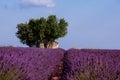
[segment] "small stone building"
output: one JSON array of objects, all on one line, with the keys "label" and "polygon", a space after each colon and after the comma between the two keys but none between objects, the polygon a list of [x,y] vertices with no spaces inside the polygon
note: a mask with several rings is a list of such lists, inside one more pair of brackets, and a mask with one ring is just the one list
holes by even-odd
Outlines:
[{"label": "small stone building", "polygon": [[54,49],[59,47],[58,42],[57,41],[53,41],[55,42],[48,43],[47,48],[53,48]]},{"label": "small stone building", "polygon": [[[54,49],[59,47],[59,45],[57,41],[53,41],[55,42],[50,42],[47,44],[47,48],[53,48]],[[39,44],[40,48],[45,48],[44,45],[44,43],[41,43]]]}]

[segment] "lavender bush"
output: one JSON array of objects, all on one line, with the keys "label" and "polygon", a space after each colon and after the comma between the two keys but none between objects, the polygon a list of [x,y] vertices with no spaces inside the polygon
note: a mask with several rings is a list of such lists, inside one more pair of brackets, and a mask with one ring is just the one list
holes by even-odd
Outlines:
[{"label": "lavender bush", "polygon": [[67,62],[65,63],[66,67],[64,68],[66,68],[63,74],[67,76],[64,76],[63,80],[120,80],[120,50],[106,50],[84,49],[79,50],[75,49],[71,49],[67,51],[66,56],[66,60]]},{"label": "lavender bush", "polygon": [[[1,80],[1,74],[8,74],[8,71],[10,75],[12,72],[14,76],[12,76],[12,78],[16,77],[16,75],[20,73],[21,72],[21,73],[17,79],[7,79],[10,80],[48,80],[49,76],[50,78],[51,73],[54,73],[56,70],[56,65],[59,64],[64,55],[64,52],[66,52],[62,49],[46,49],[30,48],[21,48],[5,47],[0,47],[0,71],[3,71],[1,72],[0,73],[0,80]],[[19,70],[20,72],[18,72]],[[21,76],[22,74],[22,78]],[[3,78],[2,80],[4,80]],[[6,78],[5,80],[7,80]]]}]

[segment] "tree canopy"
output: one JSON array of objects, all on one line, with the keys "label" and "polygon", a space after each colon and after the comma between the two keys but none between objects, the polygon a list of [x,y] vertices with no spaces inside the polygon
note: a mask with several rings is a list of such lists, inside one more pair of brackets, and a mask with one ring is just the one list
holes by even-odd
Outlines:
[{"label": "tree canopy", "polygon": [[21,23],[17,25],[18,32],[17,30],[16,35],[19,38],[22,43],[28,45],[30,47],[37,46],[35,47],[40,47],[39,44],[42,43],[43,43],[45,48],[47,48],[47,45],[52,42],[53,42],[57,39],[61,37],[64,37],[67,33],[67,29],[68,23],[64,20],[66,19],[62,18],[58,19],[55,15],[51,15],[46,18],[42,17],[37,19],[31,19],[27,22],[25,23]]}]

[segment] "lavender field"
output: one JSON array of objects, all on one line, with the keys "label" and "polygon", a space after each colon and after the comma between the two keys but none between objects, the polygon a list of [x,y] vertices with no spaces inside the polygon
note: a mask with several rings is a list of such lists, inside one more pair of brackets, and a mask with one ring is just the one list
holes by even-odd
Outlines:
[{"label": "lavender field", "polygon": [[[66,50],[58,48],[59,49],[49,49],[31,48],[13,47],[0,47],[0,80],[55,80],[50,77],[53,75],[59,76],[59,78],[57,80],[120,80],[120,50],[109,50],[91,49],[72,49]],[[58,75],[58,65],[62,63],[63,63],[62,67],[63,68],[59,67],[61,71],[62,68],[62,72]]]},{"label": "lavender field", "polygon": [[120,50],[106,50],[84,49],[79,50],[75,49],[71,49],[67,51],[66,56],[66,68],[65,66],[66,70],[64,72],[65,75],[63,79],[66,80],[120,80]]}]

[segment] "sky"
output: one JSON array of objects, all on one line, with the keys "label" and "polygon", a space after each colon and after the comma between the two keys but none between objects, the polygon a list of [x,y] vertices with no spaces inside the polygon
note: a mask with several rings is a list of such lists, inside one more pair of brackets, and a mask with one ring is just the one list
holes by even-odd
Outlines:
[{"label": "sky", "polygon": [[50,15],[55,15],[59,18],[64,18],[68,23],[68,32],[66,36],[57,40],[59,43],[59,47],[62,48],[66,49],[75,48],[84,48],[103,49],[120,49],[120,0],[0,0],[0,46],[14,46],[27,47],[27,46],[22,44],[15,34],[17,31],[17,27],[16,29],[17,24],[26,22],[30,19],[35,18],[45,17],[46,18]]}]

